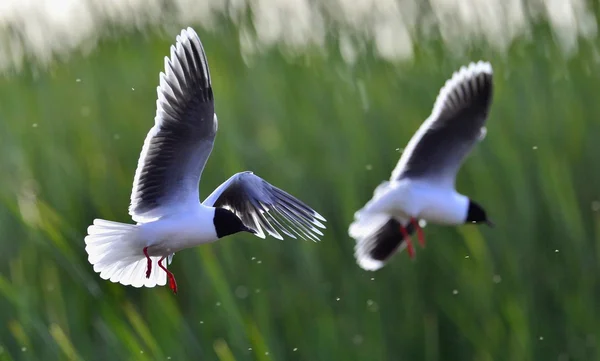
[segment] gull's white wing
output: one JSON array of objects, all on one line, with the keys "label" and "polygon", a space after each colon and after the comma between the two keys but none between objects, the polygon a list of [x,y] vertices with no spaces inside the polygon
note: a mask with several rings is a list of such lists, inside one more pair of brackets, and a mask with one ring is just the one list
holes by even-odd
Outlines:
[{"label": "gull's white wing", "polygon": [[217,120],[214,110],[213,94],[207,59],[199,37],[192,28],[187,28],[177,36],[175,45],[171,47],[170,58],[165,57],[165,72],[160,74],[160,84],[157,89],[158,96],[155,123],[146,137],[135,175],[129,212],[135,222],[146,222],[161,216],[169,206],[184,206],[193,202],[199,202],[198,185],[202,171],[212,150],[217,129]]},{"label": "gull's white wing", "polygon": [[243,221],[244,225],[257,231],[256,235],[261,238],[265,238],[264,231],[276,238],[282,239],[280,232],[292,238],[298,237],[316,241],[324,234],[316,228],[326,228],[320,221],[326,221],[322,216],[299,200],[280,189],[272,185],[250,172],[242,172],[234,175],[216,189],[203,203],[204,205],[225,208],[233,212]]},{"label": "gull's white wing", "polygon": [[472,63],[456,72],[452,76],[441,89],[433,108],[432,114],[421,126],[409,142],[404,152],[392,174],[391,179],[412,178],[430,179],[445,186],[453,187],[456,175],[465,157],[476,143],[485,135],[485,125],[493,95],[493,74],[491,65],[487,62]]}]

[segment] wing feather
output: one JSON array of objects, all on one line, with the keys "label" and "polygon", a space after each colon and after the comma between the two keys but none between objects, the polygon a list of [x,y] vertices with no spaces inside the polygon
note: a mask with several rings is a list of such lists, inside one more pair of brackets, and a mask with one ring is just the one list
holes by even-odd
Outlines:
[{"label": "wing feather", "polygon": [[129,211],[135,221],[144,222],[162,216],[167,208],[176,204],[182,206],[199,200],[198,184],[204,167],[212,150],[217,129],[217,120],[214,110],[214,101],[208,65],[203,47],[198,36],[192,28],[187,28],[177,36],[176,44],[170,47],[170,57],[165,57],[164,72],[160,73],[157,91],[157,108],[154,126],[150,129],[143,146],[134,180]]},{"label": "wing feather", "polygon": [[268,234],[279,239],[283,238],[281,233],[293,238],[297,237],[314,241],[318,241],[323,234],[318,228],[326,228],[320,221],[325,222],[325,219],[310,207],[291,195],[265,181],[251,172],[236,173],[215,190],[203,203],[203,205],[226,208],[235,213],[242,221],[244,225],[255,230],[258,237],[263,238]]},{"label": "wing feather", "polygon": [[481,140],[485,130],[484,126],[487,119],[493,93],[493,75],[492,68],[489,63],[480,61],[476,63],[472,63],[456,72],[452,76],[441,89],[433,108],[432,114],[421,126],[409,142],[404,152],[392,174],[391,180],[397,180],[403,178],[424,178],[433,179],[453,188],[456,175],[465,157],[476,143]]}]

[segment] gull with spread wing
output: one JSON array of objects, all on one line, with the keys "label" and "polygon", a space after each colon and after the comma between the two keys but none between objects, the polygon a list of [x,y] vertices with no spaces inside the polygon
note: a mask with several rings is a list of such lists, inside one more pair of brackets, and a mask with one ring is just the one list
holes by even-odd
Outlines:
[{"label": "gull with spread wing", "polygon": [[455,191],[455,178],[462,163],[475,144],[483,139],[486,133],[485,125],[492,99],[493,87],[492,66],[487,62],[480,61],[461,68],[442,87],[434,105],[432,113],[411,138],[390,178],[377,187],[371,200],[355,214],[355,219],[349,228],[349,235],[356,240],[355,256],[359,265],[366,270],[376,270],[384,266],[391,256],[406,247],[410,257],[415,255],[410,236],[416,230],[420,244],[424,246],[424,236],[417,220],[421,220],[444,225],[457,225],[467,223],[483,223],[493,226],[480,204]]},{"label": "gull with spread wing", "polygon": [[136,224],[127,224],[95,218],[85,238],[88,260],[101,278],[135,287],[165,285],[168,278],[169,286],[176,294],[177,286],[174,275],[167,269],[175,252],[219,239],[240,232],[248,232],[265,239],[265,233],[279,239],[284,235],[317,241],[324,234],[317,228],[324,228],[324,218],[301,201],[250,172],[237,173],[222,184],[200,204],[198,186],[202,172],[213,147],[218,125],[208,64],[200,39],[192,28],[187,28],[178,35],[169,57],[165,57],[165,72],[160,75],[155,123],[146,137],[135,174],[129,212]]}]

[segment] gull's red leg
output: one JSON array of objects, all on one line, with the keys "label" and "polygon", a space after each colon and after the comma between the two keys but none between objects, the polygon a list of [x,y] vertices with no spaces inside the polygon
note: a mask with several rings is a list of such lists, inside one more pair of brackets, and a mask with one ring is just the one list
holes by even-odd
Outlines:
[{"label": "gull's red leg", "polygon": [[174,294],[177,294],[177,284],[174,276],[173,273],[168,270],[162,263],[163,261],[166,257],[162,257],[158,262],[158,266],[167,273],[169,284],[170,289],[172,290]]},{"label": "gull's red leg", "polygon": [[144,247],[143,250],[143,252],[147,260],[147,265],[146,278],[149,278],[151,273],[152,266],[152,262],[151,259],[148,254],[148,247]]},{"label": "gull's red leg", "polygon": [[419,244],[420,242],[421,247],[425,247],[425,240],[423,231],[418,222],[415,218],[411,218],[411,222],[415,228],[418,236]]},{"label": "gull's red leg", "polygon": [[414,258],[415,251],[413,246],[412,241],[405,227],[401,226],[400,225],[400,230],[402,234],[404,239],[407,243],[407,248],[408,254],[410,258]]}]

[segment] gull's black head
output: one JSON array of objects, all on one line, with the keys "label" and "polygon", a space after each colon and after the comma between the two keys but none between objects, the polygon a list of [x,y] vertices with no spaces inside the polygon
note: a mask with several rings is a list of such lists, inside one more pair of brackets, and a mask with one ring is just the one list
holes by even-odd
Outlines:
[{"label": "gull's black head", "polygon": [[476,202],[472,200],[469,200],[469,205],[465,222],[466,224],[471,223],[476,224],[480,224],[484,223],[493,228],[494,224],[487,217],[485,210]]},{"label": "gull's black head", "polygon": [[241,219],[232,212],[226,209],[222,208],[215,208],[215,213],[213,221],[215,227],[216,233],[218,238],[222,238],[226,236],[240,232],[249,232],[254,234],[257,232],[252,229],[244,225]]}]

